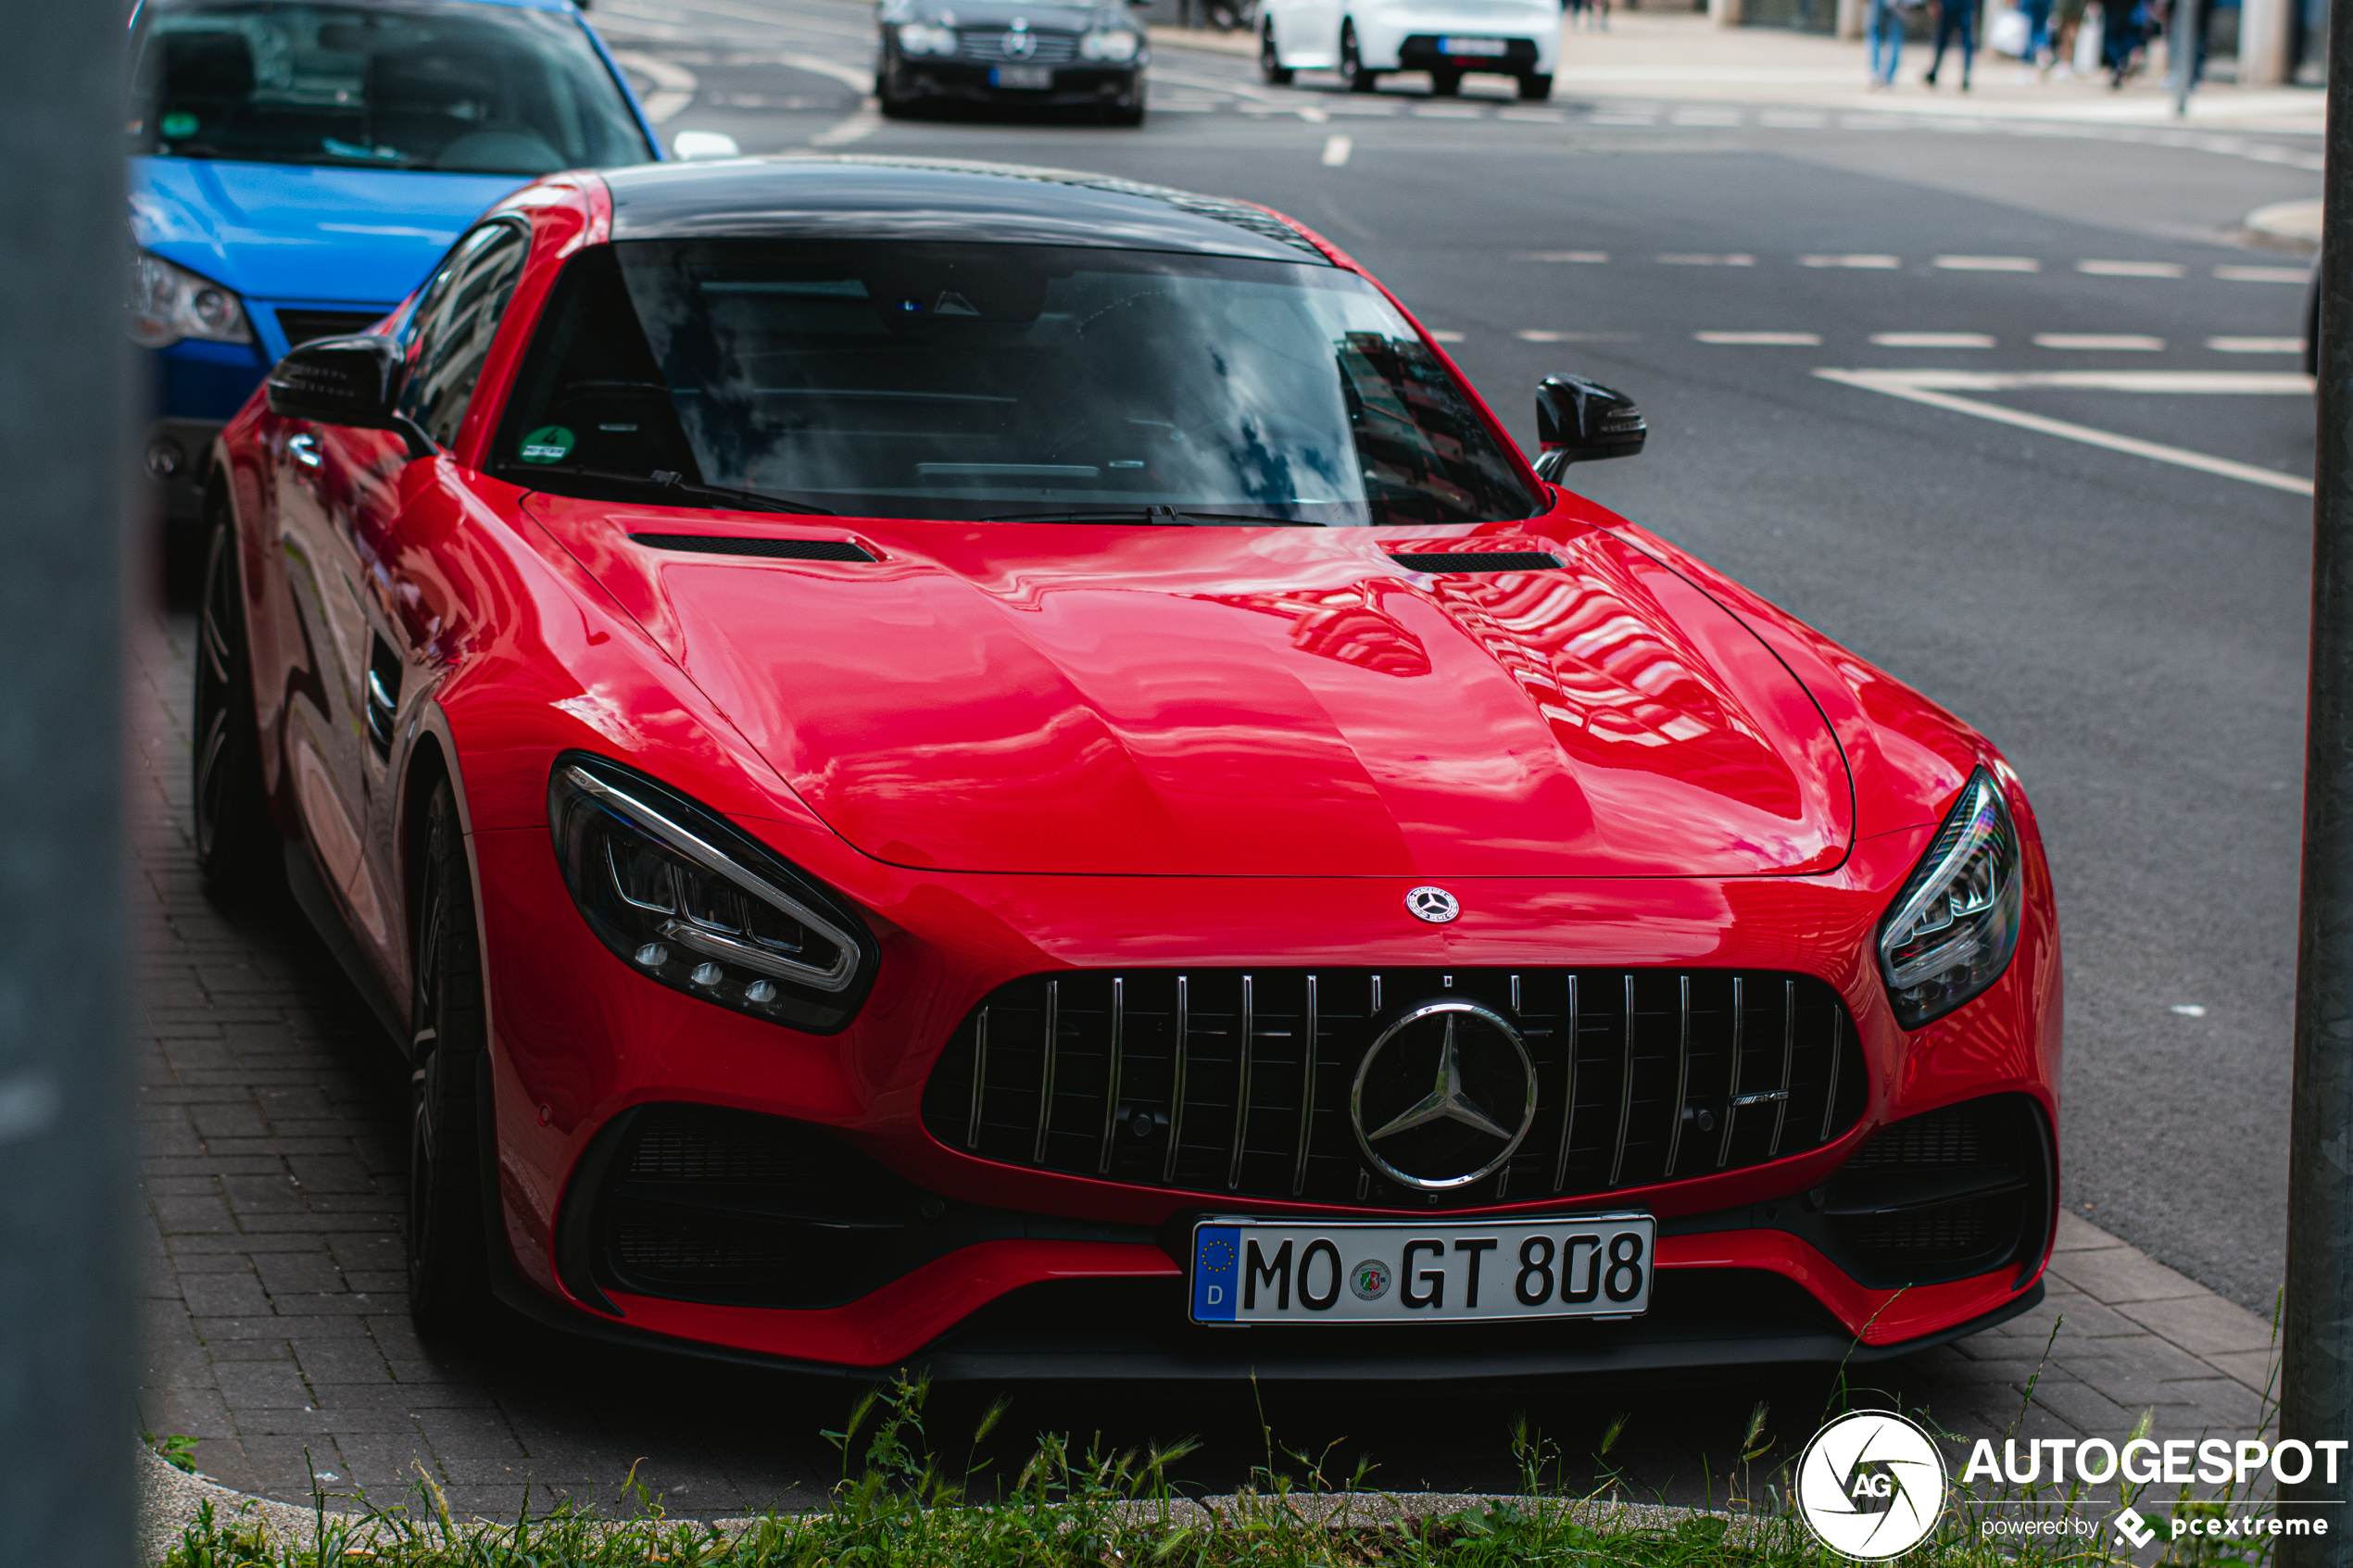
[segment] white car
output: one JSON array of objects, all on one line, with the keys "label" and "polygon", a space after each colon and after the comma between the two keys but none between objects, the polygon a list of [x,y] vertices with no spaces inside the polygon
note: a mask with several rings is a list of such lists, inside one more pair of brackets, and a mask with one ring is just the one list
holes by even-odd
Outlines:
[{"label": "white car", "polygon": [[1262,0],[1260,15],[1261,69],[1267,82],[1286,85],[1299,69],[1335,69],[1347,77],[1352,91],[1374,92],[1381,72],[1427,69],[1438,95],[1453,95],[1466,71],[1491,72],[1516,77],[1521,99],[1542,100],[1550,96],[1562,19],[1559,0]]}]

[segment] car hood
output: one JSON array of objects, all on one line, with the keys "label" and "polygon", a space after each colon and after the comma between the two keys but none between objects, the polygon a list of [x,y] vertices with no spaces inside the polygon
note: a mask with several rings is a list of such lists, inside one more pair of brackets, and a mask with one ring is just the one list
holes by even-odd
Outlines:
[{"label": "car hood", "polygon": [[[984,872],[1186,875],[1720,876],[1823,872],[1841,862],[1851,835],[1852,791],[1841,752],[1808,694],[1743,623],[1680,576],[1604,532],[1576,526],[1549,538],[1413,541],[1360,531],[929,524],[821,526],[814,521],[619,514],[586,502],[533,495],[530,508],[643,624],[824,821],[864,853],[903,866]],[[772,560],[647,549],[625,535],[659,532],[859,539],[874,563]],[[1418,548],[1550,549],[1563,569],[1440,577],[1408,571],[1383,552]]]},{"label": "car hood", "polygon": [[133,239],[140,246],[254,298],[387,305],[407,296],[474,217],[528,181],[509,175],[476,175],[140,157],[130,160],[130,207]]}]

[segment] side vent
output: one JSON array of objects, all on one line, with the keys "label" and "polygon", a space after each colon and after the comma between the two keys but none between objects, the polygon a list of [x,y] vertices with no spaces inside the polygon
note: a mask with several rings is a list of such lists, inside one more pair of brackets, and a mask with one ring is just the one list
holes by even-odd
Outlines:
[{"label": "side vent", "polygon": [[878,558],[854,542],[837,540],[786,539],[751,536],[721,536],[650,533],[632,533],[631,540],[644,546],[666,551],[739,556],[776,559],[870,563]]},{"label": "side vent", "polygon": [[1549,552],[1522,551],[1518,552],[1494,552],[1390,553],[1390,558],[1410,571],[1428,573],[1463,573],[1520,571],[1558,569],[1564,564]]},{"label": "side vent", "polygon": [[371,745],[378,759],[388,762],[393,744],[396,714],[404,671],[402,659],[380,633],[372,638],[370,664],[365,680],[365,722]]}]

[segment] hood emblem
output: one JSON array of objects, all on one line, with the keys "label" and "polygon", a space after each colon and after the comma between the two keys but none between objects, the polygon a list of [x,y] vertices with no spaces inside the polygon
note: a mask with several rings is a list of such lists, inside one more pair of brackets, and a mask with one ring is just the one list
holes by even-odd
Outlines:
[{"label": "hood emblem", "polygon": [[1362,1151],[1378,1171],[1411,1189],[1435,1192],[1468,1185],[1500,1168],[1522,1142],[1534,1119],[1537,1077],[1518,1032],[1499,1013],[1475,1001],[1450,997],[1416,1005],[1386,1029],[1370,1047],[1358,1069],[1350,1101],[1351,1119]]},{"label": "hood emblem", "polygon": [[1002,44],[1003,53],[1010,57],[1027,57],[1036,49],[1036,40],[1026,29],[1026,23],[1017,19],[1013,28],[1003,35]]},{"label": "hood emblem", "polygon": [[1459,900],[1445,889],[1431,884],[1412,889],[1406,896],[1406,904],[1410,912],[1418,919],[1433,924],[1450,923],[1462,912]]}]

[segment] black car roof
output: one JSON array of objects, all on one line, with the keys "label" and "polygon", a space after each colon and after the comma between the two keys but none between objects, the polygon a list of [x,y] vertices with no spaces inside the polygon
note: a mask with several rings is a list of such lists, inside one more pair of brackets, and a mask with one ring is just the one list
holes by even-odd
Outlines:
[{"label": "black car roof", "polygon": [[777,236],[1082,245],[1118,248],[1183,251],[1329,264],[1310,241],[1269,213],[1245,204],[1111,177],[1050,169],[941,159],[846,155],[643,165],[602,172],[612,198],[615,240]]}]

